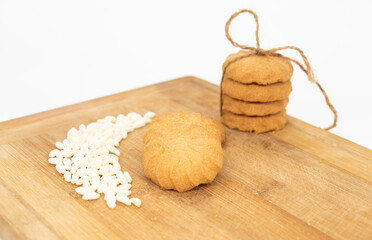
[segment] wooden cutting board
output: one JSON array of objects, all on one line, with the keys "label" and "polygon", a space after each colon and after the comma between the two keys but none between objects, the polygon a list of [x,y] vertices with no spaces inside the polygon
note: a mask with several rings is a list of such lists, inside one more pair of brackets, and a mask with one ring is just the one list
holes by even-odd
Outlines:
[{"label": "wooden cutting board", "polygon": [[224,166],[212,184],[204,185],[185,193],[163,191],[144,176],[141,161],[142,137],[147,127],[131,132],[127,139],[122,141],[119,148],[121,152],[120,161],[122,168],[129,171],[133,178],[133,195],[142,199],[143,205],[139,208],[120,204],[114,209],[109,209],[102,197],[95,201],[85,201],[74,191],[75,186],[65,181],[48,162],[48,154],[57,140],[63,140],[70,128],[89,123],[107,115],[116,115],[133,111],[141,113],[152,111],[160,115],[166,112],[180,110],[197,111],[218,119],[219,90],[217,86],[193,77],[186,77],[174,80],[77,104],[0,123],[0,236],[3,240],[14,239],[333,239],[372,239],[372,151],[291,117],[285,130],[259,135],[227,129],[227,140],[223,147],[226,155]]}]

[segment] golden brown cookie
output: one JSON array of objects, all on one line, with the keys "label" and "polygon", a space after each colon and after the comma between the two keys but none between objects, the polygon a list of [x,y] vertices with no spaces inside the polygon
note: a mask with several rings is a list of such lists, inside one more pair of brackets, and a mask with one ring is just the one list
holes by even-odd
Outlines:
[{"label": "golden brown cookie", "polygon": [[276,114],[266,116],[258,117],[251,117],[242,115],[238,115],[230,112],[224,109],[222,117],[222,120],[229,128],[258,133],[269,132],[269,131],[278,130],[282,129],[286,124],[288,120],[288,118],[285,110],[282,111]]},{"label": "golden brown cookie", "polygon": [[[261,56],[253,54],[248,57],[240,59],[235,62],[230,64],[227,68],[225,74],[226,78],[234,79],[236,81],[244,83],[255,83],[263,85],[271,84],[279,82],[284,82],[290,80],[292,76],[293,72],[293,68],[291,62],[285,59],[279,57],[271,56]],[[240,52],[229,55],[223,65],[223,69],[229,61],[241,56],[247,55],[248,51],[238,51]]]},{"label": "golden brown cookie", "polygon": [[288,103],[289,99],[287,98],[283,100],[280,100],[272,102],[248,102],[232,98],[227,95],[224,94],[222,97],[223,101],[223,107],[227,110],[233,113],[237,114],[241,114],[249,116],[263,116],[277,113],[285,109],[285,108]]},{"label": "golden brown cookie", "polygon": [[292,90],[291,81],[282,82],[266,85],[259,85],[254,83],[250,84],[242,84],[233,80],[225,78],[222,83],[222,89],[223,93],[233,98],[238,99],[249,102],[271,102],[279,100],[287,99]]},{"label": "golden brown cookie", "polygon": [[221,130],[225,135],[225,131],[222,124],[206,116],[185,112],[171,113],[165,114],[152,122],[144,136],[143,160],[144,174],[163,189],[174,189],[180,192],[189,190],[201,184],[212,182],[222,167],[224,159],[224,156],[221,145],[221,139],[226,138],[221,136]]}]

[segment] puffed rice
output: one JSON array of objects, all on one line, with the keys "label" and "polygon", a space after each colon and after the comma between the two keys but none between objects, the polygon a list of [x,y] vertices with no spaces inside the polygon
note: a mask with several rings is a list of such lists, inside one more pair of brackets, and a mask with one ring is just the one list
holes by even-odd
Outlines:
[{"label": "puffed rice", "polygon": [[130,175],[127,171],[122,172],[119,162],[120,151],[117,148],[121,140],[126,138],[128,133],[149,123],[156,113],[148,112],[142,117],[139,113],[131,112],[126,115],[121,114],[116,117],[109,116],[87,125],[81,124],[78,129],[72,127],[67,133],[67,138],[62,141],[57,141],[55,145],[57,149],[50,150],[48,162],[54,165],[57,171],[64,176],[65,181],[79,186],[74,190],[85,200],[91,200],[98,199],[101,193],[105,194],[104,198],[109,208],[115,208],[117,201],[127,205],[141,206],[141,200],[137,198],[128,198],[131,194],[132,179]]}]

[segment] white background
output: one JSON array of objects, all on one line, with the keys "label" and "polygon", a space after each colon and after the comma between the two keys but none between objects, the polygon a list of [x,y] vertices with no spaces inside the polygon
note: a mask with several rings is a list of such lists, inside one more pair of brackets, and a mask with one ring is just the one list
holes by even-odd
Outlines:
[{"label": "white background", "polygon": [[[102,1],[0,0],[0,121],[6,120],[50,109],[187,75],[193,75],[218,84],[221,76],[221,66],[227,55],[238,50],[227,41],[224,35],[225,23],[232,13],[244,8],[252,9],[259,14],[261,47],[268,48],[289,45],[294,45],[303,49],[314,69],[318,79],[329,95],[339,114],[338,127],[331,132],[372,149],[372,81],[371,77],[372,35],[371,1],[210,1]],[[289,114],[317,126],[324,127],[330,125],[333,116],[326,106],[323,97],[317,88],[307,80],[305,74],[296,67],[292,80],[294,89],[287,109]],[[254,24],[252,16],[245,15],[237,18],[231,26],[231,35],[237,42],[254,46]],[[286,51],[285,55],[301,59],[294,53]]]}]

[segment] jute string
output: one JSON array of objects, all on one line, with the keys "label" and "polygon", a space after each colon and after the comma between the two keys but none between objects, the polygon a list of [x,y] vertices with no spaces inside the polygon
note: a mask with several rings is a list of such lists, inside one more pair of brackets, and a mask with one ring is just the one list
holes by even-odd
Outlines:
[{"label": "jute string", "polygon": [[[328,106],[333,113],[334,117],[333,124],[324,129],[329,130],[337,126],[337,112],[335,108],[331,103],[328,96],[325,91],[319,83],[315,78],[313,71],[309,62],[303,51],[297,47],[293,46],[287,46],[269,49],[267,50],[260,48],[259,37],[258,33],[259,29],[258,17],[256,13],[248,9],[244,9],[233,14],[227,22],[225,26],[225,32],[227,39],[231,42],[233,46],[238,47],[245,50],[251,50],[247,54],[243,55],[232,60],[228,62],[223,70],[220,87],[220,115],[222,116],[223,101],[222,98],[222,82],[224,78],[225,73],[228,66],[235,62],[252,55],[273,56],[282,58],[290,61],[294,63],[299,66],[302,71],[308,76],[308,80],[316,84],[322,93]],[[256,47],[252,47],[238,44],[237,42],[233,41],[229,33],[229,28],[232,20],[240,14],[245,12],[250,14],[254,17],[256,24],[256,33],[255,31],[256,39]],[[294,59],[284,56],[277,52],[286,49],[290,49],[295,50],[301,55],[304,65],[298,61]]]}]

